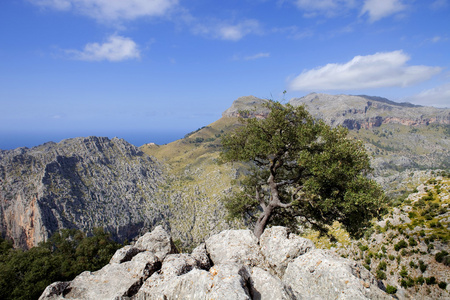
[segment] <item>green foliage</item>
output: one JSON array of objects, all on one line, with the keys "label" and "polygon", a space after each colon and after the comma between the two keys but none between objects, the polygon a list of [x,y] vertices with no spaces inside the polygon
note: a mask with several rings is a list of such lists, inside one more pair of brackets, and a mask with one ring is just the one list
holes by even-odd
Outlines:
[{"label": "green foliage", "polygon": [[266,119],[250,118],[240,118],[242,125],[222,139],[223,148],[220,159],[224,162],[248,162],[252,167],[247,177],[241,180],[241,190],[223,201],[231,218],[243,217],[248,223],[258,225],[258,218],[265,214],[268,223],[287,226],[296,232],[299,219],[319,230],[326,231],[326,225],[332,225],[334,221],[339,221],[352,236],[361,236],[364,228],[368,227],[372,218],[378,215],[384,206],[385,197],[382,190],[376,183],[365,176],[371,171],[369,158],[362,143],[347,138],[348,130],[342,127],[331,128],[322,121],[313,119],[303,106],[295,107],[288,104],[284,106],[278,102],[270,101],[266,105],[270,112]]},{"label": "green foliage", "polygon": [[386,260],[385,262],[384,260],[380,262],[377,268],[379,270],[381,270],[386,271],[387,265]]},{"label": "green foliage", "polygon": [[437,279],[433,276],[426,278],[425,279],[425,280],[427,284],[428,285],[432,285],[437,283],[436,280]]},{"label": "green foliage", "polygon": [[381,270],[377,270],[376,273],[376,278],[379,280],[385,280],[387,278],[385,273]]},{"label": "green foliage", "polygon": [[410,237],[408,241],[409,245],[412,246],[417,246],[418,244],[416,240],[415,241],[414,237]]},{"label": "green foliage", "polygon": [[408,247],[408,243],[407,245],[406,241],[402,240],[400,241],[396,244],[394,246],[395,251],[399,251],[401,249]]},{"label": "green foliage", "polygon": [[114,253],[120,246],[111,240],[109,235],[101,229],[95,229],[92,236],[87,237],[80,231],[72,229],[65,229],[60,232],[55,233],[50,240],[26,251],[18,249],[14,249],[4,241],[0,239],[0,299],[37,299],[46,287],[53,282],[71,280],[80,273],[86,270],[95,271],[107,264]]},{"label": "green foliage", "polygon": [[391,294],[395,294],[397,291],[397,287],[393,286],[388,284],[386,287],[386,293]]},{"label": "green foliage", "polygon": [[420,269],[422,273],[426,271],[427,267],[427,265],[421,260],[419,260],[419,269]]},{"label": "green foliage", "polygon": [[435,256],[435,260],[438,262],[443,263],[448,266],[449,264],[450,266],[450,258],[447,251],[440,251],[442,252],[438,252]]},{"label": "green foliage", "polygon": [[445,290],[447,286],[447,283],[445,282],[439,282],[438,286],[440,286],[438,287]]}]

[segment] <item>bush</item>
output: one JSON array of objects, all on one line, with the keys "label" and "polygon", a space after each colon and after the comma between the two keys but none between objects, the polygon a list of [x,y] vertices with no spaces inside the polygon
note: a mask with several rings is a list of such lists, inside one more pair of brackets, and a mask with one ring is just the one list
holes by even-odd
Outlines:
[{"label": "bush", "polygon": [[389,260],[393,261],[395,258],[395,256],[394,255],[390,255],[388,256]]},{"label": "bush", "polygon": [[380,270],[381,270],[385,271],[387,267],[387,265],[386,260],[385,262],[384,260],[380,262],[377,269]]},{"label": "bush", "polygon": [[439,282],[438,286],[440,286],[438,287],[445,290],[447,286],[447,283],[445,282]]},{"label": "bush", "polygon": [[422,277],[424,276],[418,276],[420,277],[416,278],[416,282],[417,284],[422,285],[425,281],[426,280]]},{"label": "bush", "polygon": [[377,270],[376,273],[376,278],[379,280],[385,280],[386,278],[386,274],[381,270]]},{"label": "bush", "polygon": [[427,267],[427,265],[421,260],[419,260],[419,267],[422,273],[426,271]]},{"label": "bush", "polygon": [[435,256],[435,260],[440,263],[444,261],[445,257],[449,254],[448,253],[447,251],[442,251],[438,253]]},{"label": "bush", "polygon": [[425,278],[426,283],[429,285],[437,284],[436,283],[436,279],[433,275],[432,277]]},{"label": "bush", "polygon": [[398,287],[392,286],[388,284],[386,287],[386,293],[390,294],[394,294],[397,292],[397,288]]},{"label": "bush", "polygon": [[400,249],[407,248],[408,244],[407,245],[406,241],[402,240],[400,241],[396,244],[394,246],[395,251],[399,251]]},{"label": "bush", "polygon": [[405,266],[402,266],[402,269],[399,273],[400,276],[404,278],[406,278],[408,275],[408,273]]},{"label": "bush", "polygon": [[413,246],[417,246],[418,243],[417,242],[414,238],[415,237],[410,237],[408,241],[409,243],[409,245],[413,247]]}]

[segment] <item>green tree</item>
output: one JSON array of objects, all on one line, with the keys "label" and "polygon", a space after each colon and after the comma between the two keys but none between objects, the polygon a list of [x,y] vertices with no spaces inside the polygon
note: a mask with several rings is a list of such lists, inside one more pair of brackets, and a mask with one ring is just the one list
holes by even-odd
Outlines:
[{"label": "green tree", "polygon": [[[268,223],[288,226],[295,231],[299,222],[306,223],[326,233],[326,225],[330,225],[335,221],[339,221],[352,236],[360,236],[363,228],[369,225],[371,219],[379,214],[384,202],[383,190],[374,181],[365,177],[370,171],[370,162],[362,142],[353,140],[347,137],[348,130],[342,127],[331,128],[322,121],[314,119],[303,106],[295,107],[270,100],[266,105],[269,110],[268,116],[264,119],[243,117],[239,121],[243,124],[222,139],[223,148],[220,159],[224,162],[247,162],[251,167],[249,174],[240,181],[241,189],[223,201],[231,218],[243,217],[249,222],[254,224],[254,234],[259,237]],[[240,115],[247,116],[251,114],[244,112]]]}]

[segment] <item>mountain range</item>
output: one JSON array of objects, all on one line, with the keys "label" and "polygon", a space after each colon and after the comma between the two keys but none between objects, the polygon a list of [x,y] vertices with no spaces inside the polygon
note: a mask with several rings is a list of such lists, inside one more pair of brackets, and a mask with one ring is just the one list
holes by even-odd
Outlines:
[{"label": "mountain range", "polygon": [[[172,236],[186,247],[196,244],[215,233],[226,229],[244,227],[241,223],[228,223],[220,200],[230,189],[233,181],[244,169],[238,165],[218,164],[217,160],[221,147],[220,138],[238,125],[242,110],[250,110],[250,116],[263,118],[268,111],[260,105],[269,100],[247,96],[236,99],[218,121],[187,134],[184,138],[165,145],[146,144],[138,148],[121,139],[96,137],[79,138],[64,140],[59,143],[51,142],[29,149],[0,150],[0,229],[2,236],[13,240],[16,247],[29,248],[49,238],[51,234],[62,228],[77,228],[88,232],[97,227],[104,227],[118,241],[130,240],[157,225],[162,225],[170,231]],[[395,197],[408,191],[428,177],[435,170],[448,170],[450,166],[450,109],[441,109],[394,102],[380,97],[318,94],[314,93],[301,98],[290,99],[289,103],[293,105],[304,105],[314,117],[323,119],[332,126],[342,125],[348,128],[350,137],[364,141],[366,148],[372,159],[373,176],[385,189],[388,195]]]}]

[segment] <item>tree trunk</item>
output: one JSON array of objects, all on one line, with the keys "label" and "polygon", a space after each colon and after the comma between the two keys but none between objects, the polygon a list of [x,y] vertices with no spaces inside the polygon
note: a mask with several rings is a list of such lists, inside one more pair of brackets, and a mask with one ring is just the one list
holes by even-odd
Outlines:
[{"label": "tree trunk", "polygon": [[263,232],[266,226],[272,212],[273,208],[271,205],[268,205],[264,210],[262,214],[258,219],[256,222],[254,230],[254,235],[259,239]]}]

